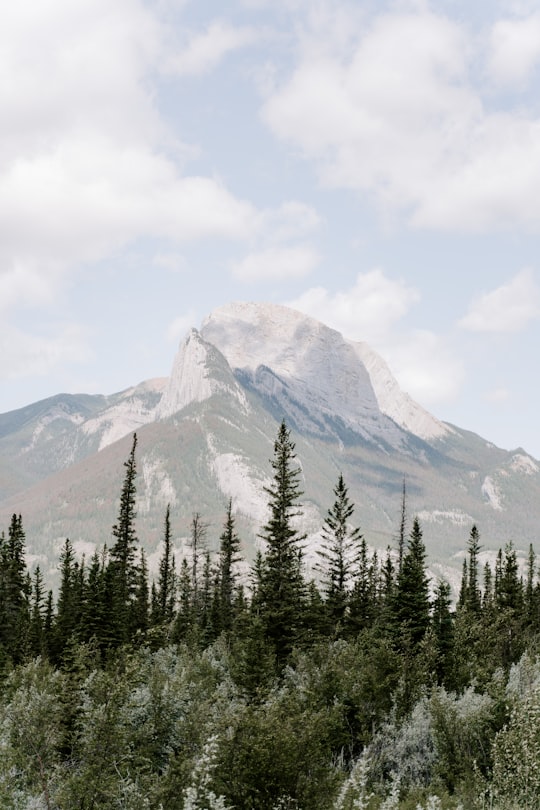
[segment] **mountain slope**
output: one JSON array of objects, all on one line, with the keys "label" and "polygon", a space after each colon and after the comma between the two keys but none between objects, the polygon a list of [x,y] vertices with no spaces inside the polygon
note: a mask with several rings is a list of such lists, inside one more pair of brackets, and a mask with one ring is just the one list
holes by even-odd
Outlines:
[{"label": "mountain slope", "polygon": [[309,536],[307,558],[311,560],[339,472],[343,473],[356,508],[355,518],[371,546],[385,548],[394,541],[398,524],[402,483],[406,479],[409,515],[418,514],[424,526],[426,545],[435,565],[460,569],[460,555],[473,522],[478,524],[486,550],[515,539],[523,549],[536,540],[540,511],[540,467],[522,450],[509,453],[472,434],[437,420],[401,391],[384,362],[365,344],[354,343],[319,322],[284,307],[265,304],[233,304],[215,311],[205,320],[200,332],[192,328],[180,345],[169,380],[153,380],[110,397],[59,396],[0,417],[0,526],[7,527],[11,512],[22,513],[30,551],[44,566],[54,565],[63,540],[69,535],[79,550],[90,554],[94,547],[110,541],[132,431],[138,432],[138,532],[152,563],[157,561],[165,507],[169,502],[178,555],[184,551],[192,514],[198,511],[209,524],[209,543],[216,545],[228,497],[232,497],[247,556],[253,556],[258,531],[266,516],[266,487],[271,473],[269,462],[278,423],[284,417],[291,427],[303,473],[304,527]]}]

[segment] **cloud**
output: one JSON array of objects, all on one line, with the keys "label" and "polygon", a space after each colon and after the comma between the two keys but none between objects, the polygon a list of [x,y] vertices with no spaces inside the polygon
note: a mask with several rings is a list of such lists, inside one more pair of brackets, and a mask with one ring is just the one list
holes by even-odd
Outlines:
[{"label": "cloud", "polygon": [[246,282],[290,280],[306,277],[319,263],[320,257],[318,251],[306,241],[306,237],[312,236],[319,226],[321,221],[319,215],[313,207],[294,200],[288,200],[276,208],[263,210],[257,215],[252,237],[253,248],[245,257],[231,264],[232,275],[237,279]]},{"label": "cloud", "polygon": [[[383,209],[400,211],[414,227],[444,230],[480,231],[517,226],[536,230],[540,225],[540,122],[535,109],[523,108],[522,97],[514,105],[501,110],[482,94],[482,57],[474,59],[477,42],[466,27],[421,5],[416,11],[385,13],[361,22],[351,13],[348,40],[340,33],[306,25],[299,39],[296,67],[267,95],[262,107],[261,116],[276,136],[295,145],[307,159],[314,161],[324,184],[350,188],[372,195]],[[533,51],[532,45],[519,65],[508,56],[506,70],[522,71],[530,67]],[[504,64],[501,48],[497,64]],[[495,65],[493,48],[490,64]]]},{"label": "cloud", "polygon": [[302,238],[311,234],[318,228],[321,222],[320,216],[313,207],[295,200],[290,200],[281,204],[278,208],[264,210],[259,216],[259,228],[264,238],[275,243],[282,243],[294,239]]},{"label": "cloud", "polygon": [[204,33],[193,35],[187,45],[169,58],[165,65],[164,70],[169,73],[173,73],[178,76],[185,75],[201,75],[215,68],[226,55],[255,41],[257,34],[253,28],[247,27],[235,27],[224,21],[216,21],[210,25]]},{"label": "cloud", "polygon": [[248,254],[244,259],[233,264],[232,269],[233,276],[241,281],[250,282],[273,280],[271,281],[303,278],[309,274],[319,262],[319,254],[308,245],[297,245],[286,247],[272,247]]},{"label": "cloud", "polygon": [[455,355],[451,345],[446,338],[427,330],[414,330],[398,339],[390,340],[385,351],[384,355],[400,384],[401,388],[427,407],[444,402],[452,401],[458,395],[465,379],[465,372],[462,361]]},{"label": "cloud", "polygon": [[540,288],[537,284],[532,270],[526,269],[519,273],[509,282],[481,296],[472,303],[466,316],[458,324],[464,329],[476,332],[497,333],[517,332],[526,328],[530,321],[540,317]]},{"label": "cloud", "polygon": [[500,20],[492,28],[490,40],[490,52],[488,56],[488,72],[494,80],[504,85],[524,85],[540,61],[540,14],[536,13],[525,18]]},{"label": "cloud", "polygon": [[49,374],[56,368],[64,364],[73,363],[79,364],[88,360],[91,356],[83,334],[78,326],[70,324],[59,328],[55,336],[38,335],[26,333],[5,323],[0,326],[0,377],[6,379],[24,378],[37,375],[42,376]]},{"label": "cloud", "polygon": [[[76,7],[67,0],[45,0],[36,7],[32,0],[22,0],[18,4],[4,5],[0,13],[0,75],[17,78],[0,83],[0,102],[3,118],[0,161],[0,284],[8,289],[11,304],[27,304],[53,296],[64,276],[82,262],[98,260],[140,238],[155,238],[177,243],[209,237],[246,240],[257,226],[255,207],[231,193],[219,178],[186,175],[181,164],[185,146],[168,130],[155,104],[150,77],[161,69],[170,54],[168,31],[152,8],[140,0],[80,0]],[[232,32],[219,27],[215,31],[232,48]]]},{"label": "cloud", "polygon": [[185,314],[177,317],[167,326],[167,337],[169,341],[177,343],[196,322],[197,318],[195,311],[192,309]]},{"label": "cloud", "polygon": [[161,268],[173,273],[182,273],[188,270],[188,264],[184,256],[179,253],[174,252],[172,253],[160,253],[154,256],[152,262],[154,266]]},{"label": "cloud", "polygon": [[332,293],[323,287],[314,287],[286,304],[319,320],[339,331],[347,338],[366,342],[386,360],[402,388],[425,406],[453,399],[459,391],[464,379],[464,370],[445,337],[441,337],[427,330],[406,330],[399,323],[419,299],[419,292],[402,281],[395,281],[386,277],[382,270],[378,269],[358,275],[355,283],[351,289]]},{"label": "cloud", "polygon": [[396,323],[419,298],[418,291],[402,282],[388,279],[380,268],[363,274],[359,273],[352,289],[341,292],[331,293],[324,287],[316,287],[309,289],[299,297],[287,303],[287,305],[311,315],[341,332],[350,339],[369,342],[377,342],[388,335]]}]

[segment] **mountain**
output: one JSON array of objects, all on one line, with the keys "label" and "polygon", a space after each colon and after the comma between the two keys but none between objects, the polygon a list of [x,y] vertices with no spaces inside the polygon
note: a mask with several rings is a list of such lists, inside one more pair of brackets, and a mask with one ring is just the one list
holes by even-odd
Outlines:
[{"label": "mountain", "polygon": [[420,517],[434,576],[442,572],[456,580],[471,525],[478,524],[486,555],[512,539],[523,552],[536,540],[540,515],[540,464],[522,449],[508,453],[476,435],[440,421],[402,392],[384,361],[368,345],[349,340],[323,324],[296,311],[278,305],[235,303],[215,310],[182,340],[168,379],[150,380],[112,396],[60,395],[0,416],[0,526],[7,527],[12,512],[22,513],[30,556],[53,576],[61,544],[68,535],[81,554],[109,542],[133,431],[138,431],[138,533],[153,565],[158,561],[165,507],[169,503],[178,555],[184,552],[192,516],[197,511],[208,524],[209,546],[217,545],[227,501],[230,496],[248,559],[253,556],[258,531],[266,515],[266,491],[271,475],[270,460],[278,424],[284,417],[291,428],[303,474],[303,524],[308,536],[306,555],[309,565],[313,560],[323,518],[333,499],[333,488],[341,471],[356,505],[355,518],[370,546],[383,549],[395,542],[400,513],[402,484],[406,481],[408,515]]}]

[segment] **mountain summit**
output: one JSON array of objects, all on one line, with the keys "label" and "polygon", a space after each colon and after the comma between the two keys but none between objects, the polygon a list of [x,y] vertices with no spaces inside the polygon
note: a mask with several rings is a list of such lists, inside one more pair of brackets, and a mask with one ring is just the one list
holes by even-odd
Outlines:
[{"label": "mountain summit", "polygon": [[[340,419],[345,427],[368,439],[380,436],[391,444],[400,441],[388,418],[401,428],[423,439],[443,437],[450,429],[432,416],[402,391],[384,361],[367,344],[349,341],[339,333],[316,320],[290,308],[273,304],[233,303],[215,310],[203,323],[201,333],[205,340],[218,347],[235,373],[240,372],[247,384],[259,389],[268,385],[268,393],[281,394],[280,400],[294,410],[294,402],[298,407],[295,416],[299,419],[299,411],[306,410],[306,427],[320,421],[322,433],[330,422]],[[282,384],[272,386],[271,377],[278,378]]]},{"label": "mountain summit", "polygon": [[266,516],[269,464],[277,426],[284,417],[293,434],[303,473],[303,529],[308,534],[307,555],[316,544],[338,475],[342,473],[356,506],[355,519],[370,545],[385,548],[394,542],[398,527],[403,480],[407,487],[409,516],[418,515],[425,529],[425,540],[431,557],[456,568],[473,522],[479,526],[486,550],[514,540],[524,549],[535,540],[540,516],[540,468],[525,451],[506,452],[473,434],[437,420],[399,388],[386,363],[367,344],[351,341],[327,326],[294,310],[273,304],[235,303],[217,309],[182,339],[169,378],[148,381],[112,396],[60,395],[0,416],[0,526],[7,527],[12,512],[22,513],[30,550],[45,571],[47,560],[56,560],[59,546],[68,535],[79,549],[87,552],[109,540],[116,513],[123,462],[129,451],[130,433],[138,432],[138,531],[151,560],[158,555],[165,508],[169,503],[179,554],[188,535],[191,517],[196,511],[210,523],[209,542],[217,542],[226,503],[231,497],[249,556]]}]

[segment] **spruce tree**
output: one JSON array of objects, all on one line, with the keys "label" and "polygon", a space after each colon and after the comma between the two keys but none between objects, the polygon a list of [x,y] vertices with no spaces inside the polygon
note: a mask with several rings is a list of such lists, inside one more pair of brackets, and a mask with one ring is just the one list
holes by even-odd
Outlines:
[{"label": "spruce tree", "polygon": [[30,630],[29,635],[30,649],[33,656],[46,655],[47,651],[44,628],[45,608],[44,588],[43,579],[39,565],[35,569],[32,581],[32,588],[30,612]]},{"label": "spruce tree", "polygon": [[120,505],[117,523],[113,526],[112,533],[115,541],[111,549],[107,573],[107,595],[111,641],[113,645],[121,644],[132,637],[134,630],[134,619],[133,610],[137,586],[138,568],[136,561],[137,538],[135,528],[136,506],[136,464],[135,455],[137,444],[137,436],[134,432],[131,451],[128,459],[124,464],[126,471],[120,499]]},{"label": "spruce tree", "polygon": [[301,471],[296,462],[295,447],[284,420],[280,425],[274,447],[274,455],[271,463],[274,473],[273,484],[265,490],[269,496],[270,517],[260,536],[266,544],[266,551],[259,577],[260,581],[257,603],[265,634],[273,647],[279,668],[284,664],[294,645],[300,638],[303,618],[302,611],[305,599],[305,584],[302,576],[300,543],[305,538],[292,523],[300,515],[298,501],[302,494],[298,481]]},{"label": "spruce tree", "polygon": [[220,537],[219,568],[219,577],[218,581],[219,593],[218,599],[219,611],[218,619],[219,623],[219,629],[227,633],[231,631],[233,620],[233,612],[237,575],[235,571],[235,566],[240,560],[240,539],[235,529],[235,521],[232,512],[232,499],[229,499],[222,533]]},{"label": "spruce tree", "polygon": [[172,620],[174,612],[176,593],[176,585],[175,562],[172,547],[170,516],[170,505],[168,503],[165,516],[163,539],[163,553],[159,565],[159,574],[157,588],[153,591],[152,608],[152,623],[157,624],[169,624]]},{"label": "spruce tree", "polygon": [[31,589],[31,582],[28,576],[25,559],[25,544],[26,540],[21,515],[13,514],[9,526],[7,539],[3,536],[0,549],[0,641],[7,655],[11,657],[14,662],[18,663],[22,661],[28,650],[28,637],[30,621],[30,608],[29,604]]},{"label": "spruce tree", "polygon": [[443,684],[452,687],[451,676],[453,665],[452,659],[454,638],[453,623],[451,611],[451,593],[450,584],[443,579],[437,585],[434,598],[432,624],[437,653],[436,671],[437,681],[439,685]]},{"label": "spruce tree", "polygon": [[403,559],[402,569],[398,576],[397,586],[394,601],[394,614],[397,632],[412,644],[413,649],[417,647],[423,638],[430,619],[429,583],[425,569],[426,552],[423,537],[418,518],[415,518],[408,542],[408,547]]},{"label": "spruce tree", "polygon": [[334,489],[335,500],[333,505],[328,511],[323,525],[322,534],[323,543],[318,553],[324,562],[320,567],[326,601],[327,614],[333,633],[337,632],[344,624],[352,577],[359,555],[359,546],[362,536],[359,529],[350,527],[349,522],[354,512],[354,504],[349,500],[348,491],[341,473]]},{"label": "spruce tree", "polygon": [[468,542],[468,578],[465,602],[465,607],[477,616],[481,610],[481,593],[479,583],[478,564],[478,559],[481,548],[479,541],[479,533],[476,524],[472,526]]},{"label": "spruce tree", "polygon": [[54,626],[53,657],[56,662],[60,661],[64,650],[77,628],[77,576],[77,568],[74,551],[70,539],[66,538],[60,557],[60,586],[58,598],[56,618]]}]

